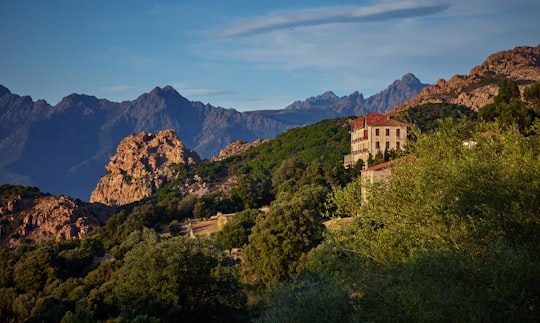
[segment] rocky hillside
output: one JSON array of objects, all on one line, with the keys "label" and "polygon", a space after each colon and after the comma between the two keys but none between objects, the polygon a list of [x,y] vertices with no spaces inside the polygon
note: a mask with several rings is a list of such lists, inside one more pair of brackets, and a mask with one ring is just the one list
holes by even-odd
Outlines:
[{"label": "rocky hillside", "polygon": [[324,119],[361,114],[372,109],[388,109],[394,100],[404,101],[419,93],[407,84],[397,80],[402,86],[393,90],[380,92],[372,101],[377,105],[370,105],[370,98],[364,100],[363,96],[357,92],[338,100],[339,104],[322,105],[318,103],[301,109],[290,109],[242,112],[187,100],[172,87],[156,88],[132,101],[114,102],[82,94],[71,94],[54,106],[42,100],[34,101],[28,96],[20,96],[9,91],[6,87],[0,86],[0,183],[7,183],[34,186],[56,195],[65,194],[87,200],[103,172],[103,168],[108,162],[121,140],[132,133],[153,132],[173,128],[186,146],[194,150],[204,159],[210,159],[234,140],[254,141],[258,139],[270,139],[290,128],[312,124]]},{"label": "rocky hillside", "polygon": [[443,102],[466,106],[476,111],[481,107],[489,103],[493,102],[493,98],[498,92],[497,81],[502,78],[510,78],[520,82],[522,89],[528,81],[540,81],[540,45],[533,47],[520,46],[511,50],[503,51],[491,55],[480,65],[472,68],[469,75],[455,75],[447,81],[442,79],[435,84],[423,89],[417,97],[393,108],[390,112],[395,112],[407,109],[414,106],[429,103],[439,103]]},{"label": "rocky hillside", "polygon": [[97,202],[109,205],[122,205],[137,201],[154,193],[172,178],[177,176],[179,171],[174,165],[200,162],[199,156],[191,150],[187,149],[173,130],[164,130],[154,134],[144,132],[126,137],[117,148],[117,152],[111,159],[106,167],[107,173],[99,181],[91,195],[90,202]]},{"label": "rocky hillside", "polygon": [[231,142],[228,146],[221,150],[217,156],[211,159],[214,161],[219,161],[239,154],[253,147],[256,147],[263,143],[269,141],[260,139],[253,142],[248,142],[244,140],[236,140]]},{"label": "rocky hillside", "polygon": [[0,193],[0,242],[4,247],[13,248],[19,245],[22,241],[37,242],[52,240],[59,241],[74,238],[80,238],[85,234],[91,231],[96,227],[104,224],[109,217],[113,215],[114,209],[101,204],[95,204],[85,203],[66,196],[55,196],[41,193],[38,189],[28,190],[12,189],[4,184]]}]

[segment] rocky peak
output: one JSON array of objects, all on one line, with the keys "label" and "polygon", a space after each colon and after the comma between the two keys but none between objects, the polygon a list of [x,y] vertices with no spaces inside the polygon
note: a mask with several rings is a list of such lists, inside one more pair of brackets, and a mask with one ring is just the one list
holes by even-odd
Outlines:
[{"label": "rocky peak", "polygon": [[183,164],[200,162],[199,156],[193,151],[185,148],[182,142],[173,130],[164,130],[154,133],[143,132],[131,135],[123,139],[117,148],[117,152],[111,159],[106,167],[107,173],[99,181],[90,198],[90,202],[98,202],[109,205],[123,205],[140,200],[154,193],[167,182],[178,174],[178,170],[172,167],[176,164]]},{"label": "rocky peak", "polygon": [[540,45],[533,47],[521,46],[510,50],[498,52],[491,55],[479,66],[474,67],[470,72],[470,76],[493,74],[500,75],[504,75],[509,78],[525,80],[540,80],[540,75],[539,71],[540,65]]},{"label": "rocky peak", "polygon": [[448,80],[440,79],[437,83],[425,88],[419,93],[417,97],[391,109],[391,112],[396,112],[408,109],[414,106],[429,103],[440,103],[444,102],[466,106],[476,111],[481,107],[492,102],[494,97],[498,92],[497,80],[502,77],[511,78],[515,80],[528,81],[540,81],[540,45],[533,47],[520,46],[510,50],[498,52],[491,55],[480,65],[472,68],[469,75],[455,75]]},{"label": "rocky peak", "polygon": [[314,96],[316,97],[311,97],[303,101],[296,101],[285,108],[285,110],[294,110],[314,108],[330,105],[335,103],[340,98],[336,96],[334,92],[328,91],[320,95]]},{"label": "rocky peak", "polygon": [[253,147],[255,147],[269,140],[263,140],[259,139],[255,141],[250,143],[244,140],[233,140],[230,144],[220,151],[217,157],[212,158],[212,161],[219,161],[239,154]]},{"label": "rocky peak", "polygon": [[[417,84],[421,84],[420,80],[413,74],[411,73],[407,73],[402,77],[401,82],[407,84],[412,85]],[[397,83],[399,81],[395,81],[393,84]]]},{"label": "rocky peak", "polygon": [[114,214],[115,209],[101,204],[90,204],[75,200],[67,196],[54,196],[34,190],[21,193],[3,192],[0,196],[0,240],[3,246],[10,248],[16,248],[23,240],[36,243],[51,240],[58,241],[81,237],[96,227],[104,224],[108,218]]},{"label": "rocky peak", "polygon": [[388,107],[392,107],[407,101],[408,100],[415,97],[428,85],[421,83],[412,73],[408,73],[403,76],[401,80],[396,80],[383,91],[367,99],[367,105],[372,107],[371,111],[384,112],[388,111]]},{"label": "rocky peak", "polygon": [[156,101],[162,101],[164,105],[171,106],[175,106],[179,104],[190,104],[188,100],[178,93],[172,86],[168,85],[163,88],[156,87],[149,93],[145,95],[146,99]]}]

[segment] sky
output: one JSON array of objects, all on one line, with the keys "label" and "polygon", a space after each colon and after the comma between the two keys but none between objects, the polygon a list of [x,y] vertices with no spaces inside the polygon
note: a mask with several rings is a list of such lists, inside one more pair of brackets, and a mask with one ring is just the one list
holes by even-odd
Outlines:
[{"label": "sky", "polygon": [[115,1],[1,0],[0,6],[0,84],[20,95],[29,95],[35,100],[44,99],[53,106],[70,93],[87,94],[117,102],[132,100],[156,87],[172,86],[182,95],[190,100],[243,111],[284,108],[290,103],[330,91],[341,97],[358,91],[368,97],[381,91],[408,72],[413,73],[424,83],[431,84],[442,78],[447,79],[456,74],[468,74],[473,67],[481,64],[490,54],[520,46],[537,46],[540,42],[540,0],[484,0],[394,1],[382,0],[360,1],[303,1],[186,0],[178,1],[146,0]]}]

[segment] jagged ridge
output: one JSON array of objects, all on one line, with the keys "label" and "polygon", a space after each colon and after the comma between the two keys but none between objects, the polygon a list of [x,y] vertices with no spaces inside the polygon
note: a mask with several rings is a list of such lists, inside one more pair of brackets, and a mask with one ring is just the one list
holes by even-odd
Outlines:
[{"label": "jagged ridge", "polygon": [[[417,97],[393,108],[390,112],[396,112],[408,109],[414,106],[430,103],[447,103],[463,105],[477,111],[480,107],[493,102],[493,98],[497,95],[498,91],[497,80],[501,78],[510,78],[525,84],[528,81],[540,81],[540,45],[533,47],[520,46],[511,50],[503,51],[490,55],[482,64],[471,69],[469,75],[455,75],[447,81],[442,78],[435,84],[423,89]],[[525,85],[521,83],[521,91]]]}]

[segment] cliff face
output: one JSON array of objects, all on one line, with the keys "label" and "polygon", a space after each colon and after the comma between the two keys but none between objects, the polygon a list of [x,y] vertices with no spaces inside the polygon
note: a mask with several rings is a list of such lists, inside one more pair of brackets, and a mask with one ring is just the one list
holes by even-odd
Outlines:
[{"label": "cliff face", "polygon": [[[405,110],[414,106],[429,103],[439,103],[443,102],[447,103],[458,104],[469,107],[476,111],[481,107],[492,102],[498,91],[497,80],[503,77],[509,78],[519,81],[540,81],[540,45],[533,47],[527,47],[525,46],[517,47],[512,50],[502,51],[491,55],[480,65],[472,68],[469,75],[455,75],[447,81],[442,79],[435,84],[423,89],[416,98],[408,101],[401,105],[392,108],[390,112],[395,112]],[[523,90],[524,85],[520,85],[520,89]]]},{"label": "cliff face", "polygon": [[143,132],[137,135],[131,135],[122,140],[117,149],[117,153],[111,159],[106,167],[107,173],[99,181],[91,195],[90,202],[97,202],[109,205],[123,205],[140,200],[154,193],[168,181],[178,175],[178,170],[173,167],[174,164],[182,164],[200,162],[199,156],[193,151],[186,149],[184,145],[173,130],[164,130],[154,134]]},{"label": "cliff face", "polygon": [[58,241],[81,237],[96,227],[104,224],[108,218],[114,214],[114,209],[105,205],[84,203],[66,196],[53,196],[36,192],[21,194],[8,194],[0,195],[0,240],[3,246],[10,248],[16,248],[23,239],[30,242],[41,242],[51,240]]}]

